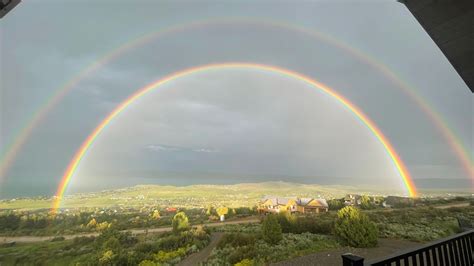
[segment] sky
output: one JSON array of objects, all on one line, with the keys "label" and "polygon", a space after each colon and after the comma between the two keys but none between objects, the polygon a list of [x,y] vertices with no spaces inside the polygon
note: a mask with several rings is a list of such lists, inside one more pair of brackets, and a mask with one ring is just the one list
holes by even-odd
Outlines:
[{"label": "sky", "polygon": [[[471,155],[473,146],[474,100],[473,95],[442,53],[406,8],[397,1],[227,1],[100,1],[66,1],[25,0],[0,21],[1,92],[0,97],[0,151],[3,158],[24,127],[61,88],[85,69],[119,47],[150,33],[165,32],[124,52],[83,77],[44,117],[33,130],[0,181],[0,198],[43,195],[53,195],[69,162],[81,144],[93,130],[117,105],[143,86],[182,69],[213,63],[246,62],[277,66],[304,74],[327,85],[351,101],[372,119],[392,143],[411,173],[418,188],[455,189],[472,189],[472,183],[449,144],[418,103],[380,70],[340,47],[348,46],[392,71],[443,118]],[[388,186],[403,190],[400,178],[382,145],[360,121],[340,103],[299,80],[266,71],[234,68],[213,70],[188,75],[168,83],[135,102],[106,128],[81,162],[67,191],[71,193],[143,184],[224,184],[245,182],[282,181],[330,185]]]}]

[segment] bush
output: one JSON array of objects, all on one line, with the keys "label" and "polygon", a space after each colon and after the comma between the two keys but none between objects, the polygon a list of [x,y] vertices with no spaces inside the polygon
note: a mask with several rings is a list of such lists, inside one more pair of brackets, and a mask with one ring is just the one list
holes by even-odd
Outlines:
[{"label": "bush", "polygon": [[335,227],[335,232],[337,236],[341,238],[344,242],[350,246],[357,247],[373,247],[377,245],[378,232],[377,228],[375,224],[369,220],[368,216],[362,213],[358,209],[348,206],[338,211],[338,216],[336,220]]},{"label": "bush", "polygon": [[268,215],[264,220],[262,226],[262,230],[263,238],[267,243],[272,244],[277,244],[282,238],[282,229],[275,215]]},{"label": "bush", "polygon": [[190,227],[189,223],[188,218],[184,212],[178,212],[173,218],[172,222],[173,232],[177,233],[178,232],[184,231],[189,229]]},{"label": "bush", "polygon": [[154,253],[158,251],[155,245],[151,244],[153,243],[141,242],[143,243],[139,243],[135,246],[134,250],[140,253],[144,253],[146,254],[150,253]]},{"label": "bush", "polygon": [[235,266],[251,266],[255,265],[255,263],[253,259],[244,259],[234,265]]},{"label": "bush", "polygon": [[360,204],[360,208],[365,210],[374,209],[376,207],[373,203],[370,197],[366,195],[362,195],[360,199],[361,203]]},{"label": "bush", "polygon": [[319,234],[332,234],[334,225],[334,215],[330,213],[325,213],[317,215],[305,216],[297,216],[284,212],[277,215],[277,219],[282,229],[282,233],[292,233],[299,234],[307,232]]},{"label": "bush", "polygon": [[234,247],[238,247],[242,246],[251,245],[255,243],[256,239],[255,235],[251,234],[236,233],[232,233],[230,234],[225,234],[221,240],[219,242],[217,246],[219,248],[223,248],[227,245]]},{"label": "bush", "polygon": [[233,265],[240,263],[247,262],[247,260],[253,261],[253,265],[267,265],[271,263],[289,259],[295,257],[324,250],[328,250],[340,247],[337,241],[331,237],[308,233],[298,234],[293,234],[284,234],[283,239],[276,245],[270,244],[257,237],[255,243],[243,246],[224,245],[224,247],[219,247],[214,249],[205,265]]},{"label": "bush", "polygon": [[308,217],[300,217],[296,220],[295,229],[292,233],[302,233],[307,232],[321,234],[332,234],[334,226],[334,216],[326,214],[321,214],[323,215]]},{"label": "bush", "polygon": [[117,238],[113,237],[111,237],[106,241],[105,241],[102,247],[103,250],[110,250],[117,253],[121,250],[121,246],[120,242]]},{"label": "bush", "polygon": [[295,227],[297,219],[296,216],[295,216],[288,212],[282,212],[277,215],[278,224],[279,223],[280,224],[282,231],[282,232],[287,233],[294,232],[296,228]]},{"label": "bush", "polygon": [[149,260],[142,260],[144,261],[140,262],[139,266],[159,266],[162,264]]},{"label": "bush", "polygon": [[343,208],[344,206],[344,199],[330,199],[332,200],[328,200],[328,204],[329,210],[339,210]]},{"label": "bush", "polygon": [[186,255],[186,248],[184,247],[171,251],[167,252],[163,251],[160,251],[154,256],[155,260],[161,263],[164,263],[172,261],[178,261],[183,257]]}]

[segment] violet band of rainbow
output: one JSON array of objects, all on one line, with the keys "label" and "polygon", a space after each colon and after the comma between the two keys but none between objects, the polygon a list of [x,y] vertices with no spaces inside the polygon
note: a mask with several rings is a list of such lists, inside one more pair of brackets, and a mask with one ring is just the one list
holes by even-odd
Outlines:
[{"label": "violet band of rainbow", "polygon": [[302,74],[290,70],[275,66],[252,63],[230,62],[228,63],[212,64],[195,67],[176,72],[150,84],[140,89],[130,96],[116,107],[113,111],[106,116],[87,138],[76,152],[63,175],[60,183],[57,189],[56,196],[53,201],[52,212],[55,213],[60,206],[63,196],[81,161],[102,131],[106,128],[109,123],[135,101],[150,92],[169,82],[188,75],[210,70],[225,69],[249,69],[262,70],[276,73],[302,81],[314,87],[314,88],[335,99],[357,117],[371,132],[383,146],[401,178],[408,193],[411,197],[417,197],[417,192],[416,187],[406,166],[388,139],[370,118],[358,107],[340,94],[326,85]]}]

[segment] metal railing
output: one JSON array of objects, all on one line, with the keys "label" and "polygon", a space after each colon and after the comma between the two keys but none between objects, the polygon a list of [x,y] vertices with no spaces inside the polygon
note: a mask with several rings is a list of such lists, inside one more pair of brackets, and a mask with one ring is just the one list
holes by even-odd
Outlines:
[{"label": "metal railing", "polygon": [[447,238],[442,239],[414,249],[406,251],[364,264],[364,258],[351,254],[342,254],[343,266],[362,266],[366,265],[377,266],[432,266],[470,266],[474,265],[473,251],[474,247],[474,230],[470,230]]}]

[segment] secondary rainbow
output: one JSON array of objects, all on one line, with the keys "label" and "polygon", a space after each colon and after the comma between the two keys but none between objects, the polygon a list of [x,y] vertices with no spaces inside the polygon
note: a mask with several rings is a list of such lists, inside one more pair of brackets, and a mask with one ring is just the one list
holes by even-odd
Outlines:
[{"label": "secondary rainbow", "polygon": [[417,197],[417,191],[409,172],[401,159],[390,142],[372,120],[366,115],[359,108],[344,97],[326,85],[302,74],[286,69],[274,66],[252,63],[231,62],[231,63],[214,64],[199,66],[183,70],[170,75],[148,85],[140,89],[116,107],[93,131],[82,144],[75,154],[68,166],[57,189],[56,196],[53,204],[52,211],[56,212],[60,205],[66,189],[81,161],[102,131],[106,128],[108,124],[136,100],[142,97],[151,91],[169,82],[188,75],[205,71],[221,69],[250,69],[267,71],[284,75],[304,82],[319,90],[325,94],[334,98],[355,115],[373,134],[383,146],[398,172],[410,196]]},{"label": "secondary rainbow", "polygon": [[318,40],[328,43],[354,57],[381,73],[389,80],[409,96],[426,115],[435,126],[438,131],[444,137],[463,167],[464,171],[474,184],[474,172],[472,154],[455,133],[455,132],[438,112],[411,87],[386,66],[381,62],[346,44],[326,34],[300,27],[276,21],[246,18],[225,18],[200,21],[196,21],[185,24],[181,24],[169,27],[162,30],[146,34],[132,41],[128,42],[104,56],[90,65],[56,91],[51,97],[47,99],[33,115],[24,125],[7,145],[0,157],[0,184],[20,151],[33,131],[53,108],[58,103],[64,98],[71,89],[77,86],[79,82],[101,67],[125,53],[160,37],[166,36],[170,34],[194,29],[198,27],[238,23],[280,28],[310,36]]}]

